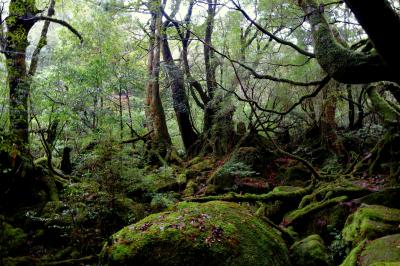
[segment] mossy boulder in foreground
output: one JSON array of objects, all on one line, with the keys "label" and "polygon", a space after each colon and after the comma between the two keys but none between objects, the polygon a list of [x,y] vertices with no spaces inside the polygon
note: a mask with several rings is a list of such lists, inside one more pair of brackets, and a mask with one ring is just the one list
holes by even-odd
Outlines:
[{"label": "mossy boulder in foreground", "polygon": [[214,201],[205,203],[195,203],[181,202],[171,211],[151,215],[135,224],[124,228],[112,236],[101,252],[101,265],[237,265],[263,265],[286,266],[290,265],[287,247],[278,233],[268,225],[251,213],[247,208],[234,203]]}]

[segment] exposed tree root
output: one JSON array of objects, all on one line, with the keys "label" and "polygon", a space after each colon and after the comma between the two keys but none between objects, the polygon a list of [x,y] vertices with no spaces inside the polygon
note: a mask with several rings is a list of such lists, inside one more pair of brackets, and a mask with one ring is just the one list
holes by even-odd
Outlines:
[{"label": "exposed tree root", "polygon": [[195,202],[205,202],[217,200],[235,202],[255,202],[259,201],[264,202],[271,202],[277,200],[299,200],[313,190],[314,186],[312,183],[311,185],[305,188],[294,191],[286,192],[288,191],[272,191],[266,194],[251,194],[247,193],[245,194],[229,193],[224,195],[210,196],[201,197],[195,198],[187,198],[184,200]]},{"label": "exposed tree root", "polygon": [[339,180],[335,182],[321,184],[317,189],[312,192],[314,193],[304,196],[299,205],[299,209],[303,208],[310,204],[314,202],[318,202],[331,199],[335,197],[346,196],[350,198],[354,198],[363,196],[372,192],[366,188],[360,187],[353,184],[348,181],[343,180]]},{"label": "exposed tree root", "polygon": [[346,196],[339,196],[341,197],[337,197],[320,202],[312,203],[303,208],[295,210],[285,217],[282,223],[286,226],[288,226],[294,224],[298,221],[312,214],[325,208],[331,207],[337,205],[338,203],[346,201],[349,198]]}]

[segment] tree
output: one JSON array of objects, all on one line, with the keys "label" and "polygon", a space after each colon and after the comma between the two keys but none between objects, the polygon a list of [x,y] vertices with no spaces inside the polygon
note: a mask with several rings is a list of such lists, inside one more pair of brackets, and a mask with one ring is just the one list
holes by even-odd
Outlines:
[{"label": "tree", "polygon": [[165,115],[160,95],[160,66],[161,44],[161,40],[162,20],[160,7],[162,3],[158,0],[151,0],[149,3],[149,9],[151,13],[151,19],[148,61],[148,74],[149,78],[147,88],[146,104],[148,109],[147,112],[147,118],[148,122],[147,126],[149,131],[152,131],[150,147],[152,152],[157,153],[164,157],[170,151],[171,145],[171,140],[166,123]]},{"label": "tree", "polygon": [[[319,2],[314,0],[301,0],[297,3],[302,9],[311,24],[311,30],[313,38],[315,54],[319,64],[328,74],[340,82],[350,84],[354,84],[367,83],[381,81],[392,81],[398,84],[400,83],[396,61],[400,56],[399,50],[394,48],[399,46],[396,40],[388,41],[389,35],[383,33],[382,28],[390,28],[395,30],[400,30],[400,19],[398,14],[391,8],[390,4],[387,0],[383,0],[372,3],[364,4],[357,0],[351,0],[345,1],[355,15],[361,25],[366,32],[376,52],[366,53],[355,51],[342,45],[337,41],[331,28],[326,18]],[[374,86],[368,90],[368,96],[378,112],[382,115],[384,120],[389,123],[396,123],[400,116],[398,107],[394,107],[377,93],[377,88]],[[381,20],[375,20],[372,15],[378,13],[385,18]]]},{"label": "tree", "polygon": [[[9,108],[10,130],[15,152],[19,155],[13,158],[14,169],[19,169],[23,157],[29,153],[29,112],[28,103],[32,78],[36,71],[38,60],[38,56],[42,47],[45,45],[49,22],[54,22],[65,26],[68,28],[81,39],[80,35],[74,28],[64,21],[51,18],[54,13],[54,1],[50,2],[48,16],[44,16],[40,15],[41,11],[37,8],[35,0],[11,0],[9,4],[9,13],[7,18],[5,19],[7,31],[0,34],[4,37],[2,45],[2,51],[6,57],[7,79],[9,90]],[[33,26],[40,20],[45,20],[46,22],[43,28],[41,37],[35,50],[29,71],[27,70],[26,51],[29,44],[28,39],[28,35]],[[28,156],[28,162],[30,161]]]}]

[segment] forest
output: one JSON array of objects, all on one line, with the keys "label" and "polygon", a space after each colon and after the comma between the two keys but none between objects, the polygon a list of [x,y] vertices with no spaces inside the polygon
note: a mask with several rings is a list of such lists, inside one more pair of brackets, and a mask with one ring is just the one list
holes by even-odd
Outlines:
[{"label": "forest", "polygon": [[400,266],[400,67],[400,0],[98,0],[0,0],[0,266],[33,265],[176,265],[365,266]]}]

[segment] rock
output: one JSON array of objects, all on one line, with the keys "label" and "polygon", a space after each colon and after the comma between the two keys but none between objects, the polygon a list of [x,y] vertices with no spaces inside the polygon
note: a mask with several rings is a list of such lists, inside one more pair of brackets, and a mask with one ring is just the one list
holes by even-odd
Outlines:
[{"label": "rock", "polygon": [[400,265],[400,234],[395,234],[382,237],[369,242],[365,240],[359,243],[349,254],[340,266],[391,266]]},{"label": "rock", "polygon": [[400,265],[400,233],[395,235],[389,235],[372,241],[367,244],[361,254],[359,258],[359,266],[376,265],[388,265],[385,263],[396,263],[396,265]]},{"label": "rock", "polygon": [[248,209],[238,204],[218,201],[214,201],[201,204],[197,203],[181,202],[171,211],[151,215],[133,225],[126,227],[114,234],[104,246],[100,256],[101,265],[231,265],[271,265],[278,266],[282,265],[289,266],[290,262],[286,246],[279,234],[273,229],[251,213]]},{"label": "rock", "polygon": [[322,239],[319,235],[311,235],[306,238],[300,241],[294,243],[290,249],[291,251],[291,260],[293,265],[304,266],[328,266],[333,265],[332,259],[328,252],[327,248],[326,248]]},{"label": "rock", "polygon": [[237,162],[241,162],[249,167],[253,171],[259,174],[264,175],[265,172],[269,163],[275,159],[276,159],[276,154],[268,150],[260,148],[258,144],[257,146],[245,147],[241,147],[236,150],[233,155],[231,160]]},{"label": "rock", "polygon": [[212,170],[214,163],[212,159],[200,157],[194,157],[188,164],[186,169],[184,173],[185,173],[187,179],[192,179],[197,178],[203,175],[203,173]]},{"label": "rock", "polygon": [[287,184],[304,186],[305,182],[310,180],[311,178],[311,172],[305,167],[301,164],[296,164],[296,165],[288,167],[286,170],[284,176],[285,174]]},{"label": "rock", "polygon": [[239,185],[241,181],[240,179],[249,178],[253,178],[254,175],[256,175],[256,172],[252,170],[249,166],[240,161],[235,161],[237,160],[231,158],[213,173],[207,181],[207,184],[211,184],[215,186],[216,192],[220,191],[237,190]]},{"label": "rock", "polygon": [[[254,193],[264,193],[269,190],[269,186],[267,180],[262,178],[265,174],[269,162],[276,159],[276,155],[272,152],[266,149],[260,148],[260,142],[254,146],[243,146],[236,149],[228,160],[211,175],[207,181],[208,184],[212,184],[216,186],[216,191],[230,190]],[[246,144],[243,140],[241,144]],[[248,142],[250,143],[255,144],[252,142]]]},{"label": "rock", "polygon": [[19,251],[23,246],[26,243],[27,235],[21,228],[14,227],[10,224],[6,222],[4,218],[0,216],[0,257],[1,257],[12,254]]},{"label": "rock", "polygon": [[198,184],[193,180],[189,180],[187,184],[186,185],[184,192],[183,190],[183,195],[184,197],[188,197],[192,196],[197,192],[198,188]]},{"label": "rock", "polygon": [[389,188],[381,190],[365,196],[358,200],[361,203],[363,203],[371,205],[378,205],[376,204],[387,206],[387,207],[400,209],[400,201],[398,200],[400,197],[400,187],[395,187],[393,188]]},{"label": "rock", "polygon": [[244,193],[265,193],[270,190],[270,188],[267,180],[259,178],[246,177],[244,178],[237,177],[234,181],[235,186],[237,187],[237,191]]},{"label": "rock", "polygon": [[364,239],[372,240],[378,237],[399,232],[400,232],[400,210],[386,207],[379,205],[367,205],[363,204],[356,212],[350,215],[346,221],[346,223],[342,233],[344,240],[348,241],[353,243],[353,245],[358,243]]}]

